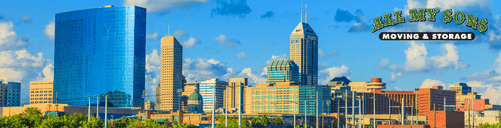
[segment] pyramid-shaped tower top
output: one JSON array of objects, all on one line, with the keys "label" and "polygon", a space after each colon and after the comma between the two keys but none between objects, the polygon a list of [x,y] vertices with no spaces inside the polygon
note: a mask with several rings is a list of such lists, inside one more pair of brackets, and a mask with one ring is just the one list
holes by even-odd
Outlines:
[{"label": "pyramid-shaped tower top", "polygon": [[292,32],[291,35],[311,35],[316,36],[316,34],[309,24],[308,23],[300,22]]},{"label": "pyramid-shaped tower top", "polygon": [[[305,22],[303,22],[303,17],[302,8],[301,11],[301,21],[292,32],[291,35],[311,35],[316,36],[316,34],[309,24],[307,22],[307,9],[306,11]],[[307,8],[307,5],[306,6]]]}]

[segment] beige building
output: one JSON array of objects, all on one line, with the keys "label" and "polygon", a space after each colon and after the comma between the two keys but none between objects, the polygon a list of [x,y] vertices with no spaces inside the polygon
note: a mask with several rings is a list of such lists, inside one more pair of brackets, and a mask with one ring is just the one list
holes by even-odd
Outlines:
[{"label": "beige building", "polygon": [[149,99],[146,103],[145,101],[145,105],[144,109],[147,110],[153,110],[154,106],[155,108],[155,103],[150,101]]},{"label": "beige building", "polygon": [[[245,96],[245,88],[247,88],[248,82],[247,78],[230,78],[229,81],[227,88],[226,86],[226,90],[224,93],[225,98],[224,99],[223,107],[228,107],[229,110],[235,110],[239,108],[239,102],[244,102],[243,100]],[[244,106],[242,106],[242,110],[246,111],[245,110]],[[238,99],[241,98],[242,98],[242,100]]]},{"label": "beige building", "polygon": [[52,103],[53,101],[53,81],[33,81],[31,82],[30,83],[30,104],[47,103]]},{"label": "beige building", "polygon": [[181,98],[182,110],[186,112],[187,110],[188,112],[188,99],[191,94],[196,90],[194,89],[198,89],[199,84],[197,83],[185,83],[183,87],[183,92],[181,93],[182,97]]},{"label": "beige building", "polygon": [[360,92],[370,93],[373,89],[378,90],[386,89],[385,85],[387,84],[385,83],[383,83],[381,78],[371,78],[371,82],[351,82],[347,85],[351,87],[351,91]]},{"label": "beige building", "polygon": [[160,101],[158,110],[167,111],[174,111],[179,110],[181,98],[178,90],[181,90],[183,85],[182,66],[182,58],[183,48],[181,44],[176,40],[174,36],[167,37],[163,37],[161,40],[161,63],[160,67],[161,71],[160,78],[161,76],[160,87]]}]

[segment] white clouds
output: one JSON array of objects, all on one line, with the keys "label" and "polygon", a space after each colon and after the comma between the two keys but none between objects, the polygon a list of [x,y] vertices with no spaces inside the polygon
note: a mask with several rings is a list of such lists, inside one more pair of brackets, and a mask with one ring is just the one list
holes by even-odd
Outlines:
[{"label": "white clouds", "polygon": [[237,45],[242,43],[237,39],[227,39],[227,37],[225,35],[221,34],[220,35],[214,38],[213,41],[218,44],[221,45],[225,46],[229,48],[233,48]]},{"label": "white clouds", "polygon": [[377,70],[382,70],[388,68],[389,60],[390,59],[385,58],[387,59],[382,59],[379,64],[378,64],[373,67]]},{"label": "white clouds", "polygon": [[23,38],[19,38],[19,37],[14,30],[14,26],[11,20],[6,22],[0,22],[0,50],[8,50],[24,48],[25,47],[27,43],[29,38],[25,36]]},{"label": "white clouds", "polygon": [[192,48],[196,45],[201,44],[201,41],[192,37],[191,37],[186,41],[185,41],[182,43],[184,47],[188,48]]},{"label": "white clouds", "polygon": [[267,79],[267,78],[261,75],[258,75],[260,76],[254,74],[251,69],[252,68],[247,68],[243,69],[239,75],[240,76],[244,77],[248,77],[252,80],[254,84],[263,83],[265,83]]},{"label": "white clouds", "polygon": [[31,16],[26,14],[27,15],[22,16],[19,20],[19,23],[32,23],[32,19]]},{"label": "white clouds", "polygon": [[190,5],[199,4],[208,3],[211,1],[207,0],[125,0],[123,4],[124,6],[137,5],[135,6],[145,7],[147,10],[147,12],[154,12],[160,15],[162,15],[166,13],[168,13],[170,8],[180,7],[185,8],[189,8],[192,6]]},{"label": "white clouds", "polygon": [[21,81],[26,75],[26,73],[25,71],[21,71],[17,69],[13,68],[0,68],[0,79],[6,80],[4,81],[7,82],[11,82],[9,81],[17,82]]},{"label": "white clouds", "polygon": [[158,33],[157,32],[155,33],[147,33],[146,35],[146,39],[155,40],[159,39],[160,37]]},{"label": "white clouds", "polygon": [[[147,55],[146,56],[146,61],[145,66],[146,70],[145,75],[145,88],[147,92],[148,96],[149,94],[154,94],[156,93],[155,90],[158,85],[160,81],[160,57],[157,49],[153,49],[151,53]],[[151,97],[147,97],[146,101],[147,100],[153,100],[155,99]]]},{"label": "white clouds", "polygon": [[[39,73],[38,74],[37,81],[53,81],[54,79],[54,66],[50,63],[46,65],[42,71],[42,73]],[[42,77],[42,74],[43,74],[44,77]]]},{"label": "white clouds", "polygon": [[228,39],[227,38],[225,35],[221,34],[220,35],[214,38],[213,41],[221,45],[225,43],[224,42]]},{"label": "white clouds", "polygon": [[23,50],[13,51],[1,51],[0,54],[0,63],[0,67],[42,67],[45,63],[46,61],[41,52],[36,55],[34,55],[30,52],[25,49],[21,49]]},{"label": "white clouds", "polygon": [[401,75],[402,77],[402,73],[398,72],[399,73],[393,73],[392,71],[391,76],[391,80],[392,82],[397,80]]},{"label": "white clouds", "polygon": [[[319,71],[319,79],[321,84],[326,84],[333,78],[337,76],[346,76],[351,74],[351,70],[350,68],[345,66],[345,65],[340,66],[342,67],[333,67],[323,70]],[[320,75],[325,76],[327,77],[320,77]]]},{"label": "white clouds", "polygon": [[46,24],[46,27],[44,31],[44,35],[48,38],[47,39],[54,41],[55,35],[55,24],[54,22],[50,22],[47,26]]},{"label": "white clouds", "polygon": [[406,50],[404,51],[406,55],[406,60],[404,65],[388,65],[389,60],[384,60],[386,59],[381,60],[380,64],[375,66],[376,69],[382,69],[389,68],[396,71],[411,72],[416,72],[441,70],[445,69],[460,70],[469,67],[469,65],[464,63],[460,60],[460,56],[455,45],[451,44],[442,44],[442,56],[437,56],[427,57],[428,53],[426,46],[422,43],[417,43],[413,41],[409,43],[412,45]]},{"label": "white clouds", "polygon": [[432,86],[442,86],[446,87],[446,84],[439,80],[425,79],[420,87],[421,88],[432,88]]},{"label": "white clouds", "polygon": [[318,53],[321,57],[326,58],[331,58],[329,57],[334,56],[338,53],[335,51],[325,52],[325,51],[319,48],[318,51]]},{"label": "white clouds", "polygon": [[189,35],[187,33],[185,30],[176,30],[173,34],[174,37],[180,39],[178,38],[183,38]]},{"label": "white clouds", "polygon": [[237,53],[236,57],[241,59],[245,59],[247,55],[246,52],[242,52],[238,54]]}]

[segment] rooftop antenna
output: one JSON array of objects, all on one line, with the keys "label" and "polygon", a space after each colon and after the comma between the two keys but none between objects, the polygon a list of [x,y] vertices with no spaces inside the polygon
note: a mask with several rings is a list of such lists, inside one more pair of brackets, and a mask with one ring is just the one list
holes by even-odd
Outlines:
[{"label": "rooftop antenna", "polygon": [[303,3],[301,3],[301,24],[303,21]]},{"label": "rooftop antenna", "polygon": [[168,25],[168,36],[170,36],[170,25]]},{"label": "rooftop antenna", "polygon": [[307,4],[305,4],[305,8],[306,12],[305,17],[305,23],[307,23]]}]

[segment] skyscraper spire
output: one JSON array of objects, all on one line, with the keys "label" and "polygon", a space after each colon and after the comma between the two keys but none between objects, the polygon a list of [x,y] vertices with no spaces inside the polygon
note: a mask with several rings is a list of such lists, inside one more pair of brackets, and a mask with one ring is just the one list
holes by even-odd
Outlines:
[{"label": "skyscraper spire", "polygon": [[304,19],[304,23],[308,23],[308,4],[305,4],[304,7],[306,10],[306,15]]},{"label": "skyscraper spire", "polygon": [[303,3],[301,3],[301,24],[303,21]]}]

